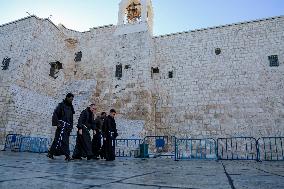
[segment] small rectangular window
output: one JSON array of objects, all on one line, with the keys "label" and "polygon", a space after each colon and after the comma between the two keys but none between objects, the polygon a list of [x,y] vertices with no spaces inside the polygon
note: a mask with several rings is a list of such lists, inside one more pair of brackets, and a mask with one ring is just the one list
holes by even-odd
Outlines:
[{"label": "small rectangular window", "polygon": [[152,73],[159,73],[159,68],[157,66],[156,68],[152,67]]},{"label": "small rectangular window", "polygon": [[2,70],[8,70],[11,58],[5,57],[2,62]]},{"label": "small rectangular window", "polygon": [[278,56],[276,55],[270,55],[272,56],[268,56],[269,61],[270,63],[270,67],[278,67],[279,65]]},{"label": "small rectangular window", "polygon": [[116,76],[119,80],[122,76],[122,64],[118,64],[120,65],[116,65],[115,78]]},{"label": "small rectangular window", "polygon": [[168,74],[168,78],[173,78],[173,71],[169,71]]},{"label": "small rectangular window", "polygon": [[63,64],[58,61],[54,62],[51,62],[49,63],[51,67],[50,68],[50,72],[49,76],[53,77],[55,80],[58,76],[59,70],[62,69],[63,69]]},{"label": "small rectangular window", "polygon": [[76,53],[75,52],[75,56],[74,61],[77,62],[81,61],[82,57],[82,52],[80,51]]}]

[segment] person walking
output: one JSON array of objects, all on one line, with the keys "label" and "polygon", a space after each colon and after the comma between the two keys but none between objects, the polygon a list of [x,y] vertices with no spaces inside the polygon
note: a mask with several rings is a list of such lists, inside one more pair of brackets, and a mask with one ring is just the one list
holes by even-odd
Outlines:
[{"label": "person walking", "polygon": [[82,159],[82,157],[87,157],[87,160],[93,159],[92,144],[90,133],[90,130],[93,130],[93,135],[97,134],[96,133],[96,129],[95,131],[96,126],[95,122],[96,106],[95,104],[91,104],[91,105],[81,112],[78,122],[77,126],[78,130],[77,135],[75,148],[72,157],[74,159]]},{"label": "person walking", "polygon": [[71,160],[70,156],[69,141],[70,134],[73,128],[73,116],[75,113],[72,103],[74,96],[72,93],[68,93],[65,98],[62,102],[58,104],[53,113],[52,120],[52,126],[58,127],[56,129],[54,140],[48,152],[47,157],[54,159],[54,155],[55,156],[65,155],[65,160],[69,161]]},{"label": "person walking", "polygon": [[94,156],[93,158],[95,159],[99,159],[99,156],[101,156],[101,159],[104,155],[102,153],[102,146],[101,142],[102,136],[102,127],[107,114],[105,113],[107,112],[102,112],[100,116],[97,117],[95,121],[96,125],[95,131],[96,131],[94,136],[93,134],[92,147],[92,148]]},{"label": "person walking", "polygon": [[104,121],[102,131],[103,129],[103,140],[105,144],[104,149],[104,150],[106,161],[111,161],[115,160],[115,139],[118,135],[116,127],[116,123],[114,118],[116,114],[116,111],[113,109],[111,109],[109,114],[105,119]]}]

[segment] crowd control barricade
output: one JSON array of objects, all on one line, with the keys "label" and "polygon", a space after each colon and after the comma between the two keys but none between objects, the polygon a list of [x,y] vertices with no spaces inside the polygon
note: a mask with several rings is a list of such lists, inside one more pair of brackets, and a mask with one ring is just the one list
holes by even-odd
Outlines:
[{"label": "crowd control barricade", "polygon": [[4,151],[8,150],[15,151],[20,151],[20,148],[22,136],[21,134],[8,134],[6,137],[5,142]]},{"label": "crowd control barricade", "polygon": [[[284,137],[262,137],[257,140],[252,137],[242,137],[220,138],[216,140],[211,138],[201,139],[179,139],[173,136],[147,136],[143,139],[115,139],[116,153],[115,151],[117,157],[155,157],[164,156],[173,157],[177,160],[192,159],[207,159],[230,160],[253,160],[276,161],[284,161]],[[27,137],[20,134],[7,134],[5,142],[4,151],[7,150],[22,152],[30,152],[43,153],[47,152],[52,141],[51,138],[33,137]],[[76,135],[70,135],[70,151],[73,152],[76,144]]]},{"label": "crowd control barricade", "polygon": [[258,152],[257,141],[255,138],[251,137],[234,137],[230,138],[218,138],[217,141],[217,155],[219,160],[258,160]]},{"label": "crowd control barricade", "polygon": [[70,152],[73,152],[75,148],[77,135],[75,134],[71,135],[70,134],[69,141],[69,146]]},{"label": "crowd control barricade", "polygon": [[[148,152],[144,152],[147,153],[146,156],[151,157],[158,157],[162,156],[173,157],[175,156],[175,148],[174,137],[170,136],[146,136],[143,143],[144,147]],[[144,155],[145,157],[145,154]]]},{"label": "crowd control barricade", "polygon": [[284,159],[284,137],[263,137],[258,139],[258,156],[259,160],[270,161],[283,161]]},{"label": "crowd control barricade", "polygon": [[216,152],[216,140],[211,138],[199,139],[178,139],[178,137],[175,141],[175,160],[181,160],[200,159],[204,159],[213,160],[217,159]]},{"label": "crowd control barricade", "polygon": [[138,157],[140,156],[140,152],[139,150],[140,146],[143,142],[143,140],[141,139],[115,139],[115,151],[116,157]]},{"label": "crowd control barricade", "polygon": [[48,150],[49,146],[51,142],[51,139],[47,138],[35,137],[22,137],[20,148],[20,151],[23,152],[27,152],[42,153],[46,153]]}]

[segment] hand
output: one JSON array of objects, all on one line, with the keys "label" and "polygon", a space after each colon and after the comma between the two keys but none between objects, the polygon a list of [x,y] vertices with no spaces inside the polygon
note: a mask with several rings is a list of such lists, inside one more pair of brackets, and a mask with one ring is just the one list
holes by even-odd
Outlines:
[{"label": "hand", "polygon": [[79,135],[82,135],[82,129],[79,129],[78,131]]},{"label": "hand", "polygon": [[102,139],[106,141],[106,138],[104,138]]},{"label": "hand", "polygon": [[96,135],[96,131],[94,129],[93,131],[93,135]]}]

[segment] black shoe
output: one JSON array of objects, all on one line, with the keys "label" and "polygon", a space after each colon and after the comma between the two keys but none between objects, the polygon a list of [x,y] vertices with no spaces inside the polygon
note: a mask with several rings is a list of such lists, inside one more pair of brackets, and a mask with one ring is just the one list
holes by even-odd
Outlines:
[{"label": "black shoe", "polygon": [[98,157],[93,157],[92,159],[97,160],[101,159]]},{"label": "black shoe", "polygon": [[88,156],[87,159],[88,160],[90,160],[94,158],[92,156]]},{"label": "black shoe", "polygon": [[105,156],[101,155],[100,156],[101,159],[105,159]]},{"label": "black shoe", "polygon": [[51,159],[55,159],[53,155],[49,152],[48,153],[46,156]]},{"label": "black shoe", "polygon": [[70,156],[66,156],[65,159],[67,161],[71,161],[72,159],[71,160]]},{"label": "black shoe", "polygon": [[75,160],[82,160],[82,158],[80,157],[72,156],[72,159]]},{"label": "black shoe", "polygon": [[114,159],[106,159],[106,161],[114,161]]}]

